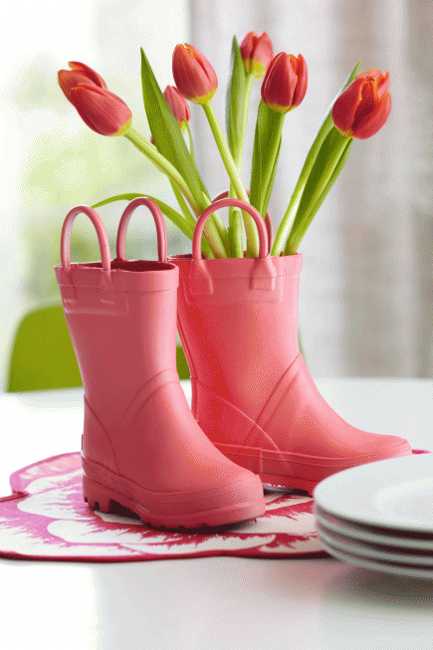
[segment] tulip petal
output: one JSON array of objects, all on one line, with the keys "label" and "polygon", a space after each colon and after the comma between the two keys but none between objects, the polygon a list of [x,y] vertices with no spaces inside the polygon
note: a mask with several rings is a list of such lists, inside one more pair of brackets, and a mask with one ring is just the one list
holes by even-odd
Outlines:
[{"label": "tulip petal", "polygon": [[70,99],[83,120],[91,129],[103,135],[119,135],[128,127],[132,117],[131,111],[128,107],[119,97],[107,90],[99,87],[93,84],[81,84],[71,89],[70,94]]},{"label": "tulip petal", "polygon": [[369,115],[375,108],[379,100],[377,94],[377,80],[366,80],[362,86],[361,95],[361,100],[356,110],[352,125],[352,131],[355,131],[358,123],[362,122],[364,117]]},{"label": "tulip petal", "polygon": [[209,100],[214,93],[218,85],[217,77],[213,68],[207,59],[195,48],[187,44],[176,46],[173,54],[172,71],[177,87],[183,96],[195,102],[202,103]]},{"label": "tulip petal", "polygon": [[172,86],[167,86],[163,94],[165,99],[168,104],[170,108],[172,113],[177,120],[180,125],[184,123],[189,121],[190,117],[190,113],[188,105],[184,97],[180,93],[176,87]]},{"label": "tulip petal", "polygon": [[256,44],[254,50],[252,58],[263,63],[267,67],[272,59],[273,57],[273,51],[271,39],[267,33],[264,32],[258,36]]},{"label": "tulip petal", "polygon": [[391,97],[388,92],[375,106],[371,112],[362,116],[353,127],[353,136],[359,139],[365,139],[370,137],[382,128],[388,118],[391,108]]},{"label": "tulip petal", "polygon": [[281,52],[274,58],[269,67],[262,85],[262,98],[264,102],[274,110],[284,112],[288,110],[292,107],[292,102],[297,82],[297,76],[291,64],[289,56],[285,52]]},{"label": "tulip petal", "polygon": [[386,72],[381,75],[381,76],[378,83],[378,95],[380,99],[389,89],[390,79],[390,78],[389,74],[390,73]]},{"label": "tulip petal", "polygon": [[332,115],[335,126],[343,133],[350,134],[352,129],[352,125],[355,117],[356,111],[362,99],[362,90],[365,82],[363,78],[359,77],[336,99],[332,111]]},{"label": "tulip petal", "polygon": [[76,71],[80,73],[90,81],[94,83],[98,86],[102,88],[107,88],[106,82],[97,72],[87,65],[80,62],[74,61],[69,61],[68,64],[72,71]]},{"label": "tulip petal", "polygon": [[246,65],[251,61],[254,50],[256,44],[257,36],[255,32],[248,32],[240,44],[241,55]]},{"label": "tulip petal", "polygon": [[107,85],[102,77],[92,68],[84,63],[80,63],[80,61],[68,61],[68,64],[71,70],[81,73],[88,80],[95,84],[101,88],[106,88]]},{"label": "tulip petal", "polygon": [[370,69],[366,72],[363,73],[358,76],[359,79],[363,79],[365,81],[371,81],[375,82],[375,86],[377,90],[377,95],[380,99],[389,89],[390,77],[388,71],[383,71],[373,68],[375,69]]},{"label": "tulip petal", "polygon": [[297,58],[297,81],[296,88],[294,93],[292,102],[294,106],[298,106],[303,100],[305,96],[307,90],[308,82],[308,74],[307,65],[305,59],[300,53]]},{"label": "tulip petal", "polygon": [[216,88],[218,84],[217,76],[214,69],[210,63],[207,59],[199,50],[195,49],[194,51],[195,59],[205,73],[208,80],[211,85]]},{"label": "tulip petal", "polygon": [[59,70],[58,73],[58,81],[59,85],[66,97],[70,100],[70,93],[73,88],[81,84],[85,84],[89,85],[90,83],[86,76],[79,72],[68,70]]},{"label": "tulip petal", "polygon": [[246,71],[253,74],[257,77],[263,76],[273,57],[273,49],[271,40],[266,32],[259,34],[250,31],[244,38],[240,47],[241,54]]},{"label": "tulip petal", "polygon": [[58,81],[59,85],[66,97],[70,100],[70,93],[72,88],[80,84],[95,84],[95,86],[105,89],[106,88],[106,84],[104,80],[98,73],[88,66],[82,63],[73,61],[68,63],[70,70],[60,70],[58,73]]},{"label": "tulip petal", "polygon": [[174,79],[178,87],[182,88],[183,95],[192,100],[193,99],[204,96],[208,93],[208,79],[205,72],[197,62],[193,59],[189,60],[182,56],[178,61],[176,71],[176,75],[173,70]]}]

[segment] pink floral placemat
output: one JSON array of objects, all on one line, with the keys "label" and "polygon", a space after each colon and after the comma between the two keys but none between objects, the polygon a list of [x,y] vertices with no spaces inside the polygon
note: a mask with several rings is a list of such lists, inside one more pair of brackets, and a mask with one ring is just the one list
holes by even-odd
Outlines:
[{"label": "pink floral placemat", "polygon": [[228,528],[217,533],[191,533],[159,531],[149,528],[137,519],[91,511],[83,500],[81,484],[81,462],[79,453],[70,453],[42,460],[12,474],[10,481],[13,495],[0,498],[0,557],[19,559],[107,562],[152,560],[214,556],[233,556],[267,558],[319,557],[325,554],[321,549],[313,513],[313,499],[307,496],[273,492],[266,495],[267,507],[265,515],[255,521]]}]

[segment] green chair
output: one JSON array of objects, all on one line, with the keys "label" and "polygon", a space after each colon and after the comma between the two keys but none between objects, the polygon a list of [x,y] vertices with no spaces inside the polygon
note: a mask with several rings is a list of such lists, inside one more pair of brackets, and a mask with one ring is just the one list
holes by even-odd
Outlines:
[{"label": "green chair", "polygon": [[[81,379],[65,320],[62,307],[58,305],[53,305],[34,310],[25,315],[18,326],[14,341],[11,355],[8,380],[6,384],[6,391],[11,392],[30,391],[76,387],[81,386]],[[176,356],[178,372],[181,379],[189,379],[189,370],[182,348],[178,346],[176,352]]]},{"label": "green chair", "polygon": [[182,346],[178,345],[176,349],[176,355],[177,371],[180,379],[185,380],[190,378],[190,373],[186,358],[183,350]]}]

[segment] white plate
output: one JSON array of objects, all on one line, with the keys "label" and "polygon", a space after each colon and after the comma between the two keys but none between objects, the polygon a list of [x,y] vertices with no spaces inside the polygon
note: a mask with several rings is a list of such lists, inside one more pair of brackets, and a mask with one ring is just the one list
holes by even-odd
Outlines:
[{"label": "white plate", "polygon": [[318,529],[320,538],[322,542],[332,545],[335,549],[369,559],[375,560],[414,565],[422,565],[425,567],[430,567],[433,571],[433,552],[429,555],[420,554],[415,551],[401,552],[405,549],[394,548],[389,551],[390,547],[374,545],[354,540],[350,538],[329,530],[323,525],[319,525]]},{"label": "white plate", "polygon": [[365,558],[360,557],[340,550],[324,541],[322,543],[325,550],[331,555],[337,559],[351,564],[358,567],[389,574],[407,577],[420,578],[426,580],[433,580],[433,570],[427,569],[421,569],[413,567],[404,567],[397,564],[386,563]]},{"label": "white plate", "polygon": [[420,533],[433,536],[433,454],[422,454],[379,461],[356,467],[335,474],[318,484],[314,492],[315,501],[319,507],[337,517],[341,517],[350,521],[370,526],[395,529],[399,531]]},{"label": "white plate", "polygon": [[415,551],[422,550],[433,552],[433,537],[431,540],[425,539],[419,539],[411,537],[393,536],[391,532],[387,533],[377,533],[373,530],[364,527],[360,525],[349,525],[351,524],[328,515],[323,510],[319,513],[316,511],[315,515],[318,526],[323,525],[328,529],[342,535],[365,542],[375,544],[382,544],[399,548],[408,549]]}]

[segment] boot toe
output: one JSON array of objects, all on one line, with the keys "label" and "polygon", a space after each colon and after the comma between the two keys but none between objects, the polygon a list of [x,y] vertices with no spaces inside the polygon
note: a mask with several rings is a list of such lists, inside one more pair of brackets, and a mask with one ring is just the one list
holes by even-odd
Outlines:
[{"label": "boot toe", "polygon": [[193,513],[192,517],[197,526],[207,526],[212,527],[232,524],[256,518],[263,515],[265,511],[265,504],[262,484],[259,477],[247,470],[234,465],[234,471],[226,473],[212,488],[191,494],[189,502],[189,509]]},{"label": "boot toe", "polygon": [[411,447],[406,439],[395,435],[374,434],[374,440],[370,452],[373,457],[378,460],[408,455],[412,453]]}]

